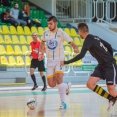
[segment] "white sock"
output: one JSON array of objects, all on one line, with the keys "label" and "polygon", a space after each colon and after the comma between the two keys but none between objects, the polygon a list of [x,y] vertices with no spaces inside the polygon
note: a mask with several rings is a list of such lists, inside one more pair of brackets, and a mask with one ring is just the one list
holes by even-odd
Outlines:
[{"label": "white sock", "polygon": [[66,91],[68,87],[66,83],[62,83],[58,85],[58,89],[61,101],[62,102],[60,103],[65,102],[66,96]]}]

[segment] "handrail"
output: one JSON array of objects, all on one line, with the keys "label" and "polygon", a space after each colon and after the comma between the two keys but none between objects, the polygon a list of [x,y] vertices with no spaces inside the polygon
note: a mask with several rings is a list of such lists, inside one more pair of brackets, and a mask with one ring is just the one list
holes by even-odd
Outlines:
[{"label": "handrail", "polygon": [[[25,60],[24,61],[25,65],[24,69],[25,67],[25,71],[27,75],[28,77],[30,73],[30,72],[27,71],[26,60],[27,53],[28,54],[32,52],[30,51],[26,51],[25,54]],[[66,71],[63,72],[67,74],[70,72],[70,65],[68,65],[68,70]],[[69,52],[65,51],[63,52],[68,54],[68,58],[70,59],[70,55]],[[35,72],[36,74],[40,72]]]},{"label": "handrail", "polygon": [[[73,64],[72,65],[71,64],[72,70],[75,76],[76,76],[77,73],[87,73],[88,77],[89,76],[91,72],[89,71],[75,71],[74,68]],[[74,51],[72,54],[72,59],[74,55]]]},{"label": "handrail", "polygon": [[[113,27],[117,28],[117,26],[113,25],[113,24],[106,21],[102,19],[101,20],[100,19],[101,23],[103,22],[108,24],[112,26]],[[98,23],[99,21],[100,20],[97,21]]]},{"label": "handrail", "polygon": [[114,16],[111,18],[109,18],[107,14],[108,12],[107,13],[108,8],[106,7],[106,18],[109,20],[113,20],[116,16],[116,4],[115,0],[108,0],[106,1],[106,5],[107,7],[108,2],[113,2],[114,4]]}]

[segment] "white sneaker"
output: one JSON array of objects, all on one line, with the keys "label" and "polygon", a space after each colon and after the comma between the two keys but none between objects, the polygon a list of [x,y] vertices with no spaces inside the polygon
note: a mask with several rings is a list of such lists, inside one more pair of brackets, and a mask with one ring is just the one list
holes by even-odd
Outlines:
[{"label": "white sneaker", "polygon": [[66,85],[68,85],[68,89],[66,91],[66,95],[69,95],[70,93],[70,89],[72,85],[72,83],[70,82]]},{"label": "white sneaker", "polygon": [[66,109],[67,108],[67,104],[64,102],[62,102],[62,104],[59,109]]},{"label": "white sneaker", "polygon": [[108,106],[107,111],[110,111],[115,103],[116,102],[116,98],[113,98],[109,100],[109,108]]}]

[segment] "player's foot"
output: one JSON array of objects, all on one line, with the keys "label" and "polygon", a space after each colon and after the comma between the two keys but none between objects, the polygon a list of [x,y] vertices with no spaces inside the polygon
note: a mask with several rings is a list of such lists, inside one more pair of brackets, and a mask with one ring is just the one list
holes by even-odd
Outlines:
[{"label": "player's foot", "polygon": [[113,98],[109,100],[109,106],[107,110],[108,111],[110,111],[115,103],[116,102],[116,98],[113,97]]},{"label": "player's foot", "polygon": [[61,104],[60,109],[66,109],[67,108],[67,104],[64,102],[62,102],[62,106]]},{"label": "player's foot", "polygon": [[68,84],[68,89],[66,91],[66,95],[69,95],[70,94],[70,90],[72,83],[70,81]]},{"label": "player's foot", "polygon": [[47,88],[47,86],[44,86],[41,91],[45,91]]},{"label": "player's foot", "polygon": [[31,89],[34,90],[39,87],[37,86],[39,85],[33,85],[35,86]]}]

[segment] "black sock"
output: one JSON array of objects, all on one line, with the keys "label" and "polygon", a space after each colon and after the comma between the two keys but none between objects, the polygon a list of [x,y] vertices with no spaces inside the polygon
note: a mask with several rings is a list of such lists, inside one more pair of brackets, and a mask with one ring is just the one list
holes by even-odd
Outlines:
[{"label": "black sock", "polygon": [[46,85],[46,79],[44,75],[42,78],[42,80],[44,84],[45,87]]},{"label": "black sock", "polygon": [[109,100],[113,98],[113,96],[112,96],[106,91],[101,87],[97,85],[96,85],[93,91],[99,95]]},{"label": "black sock", "polygon": [[34,83],[34,87],[35,86],[37,85],[35,75],[33,75],[35,74],[31,75],[31,77]]}]

